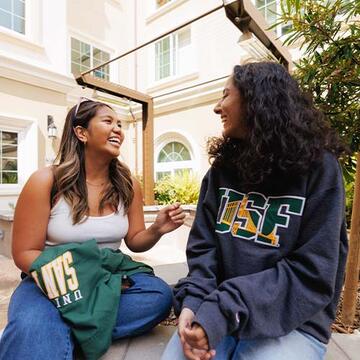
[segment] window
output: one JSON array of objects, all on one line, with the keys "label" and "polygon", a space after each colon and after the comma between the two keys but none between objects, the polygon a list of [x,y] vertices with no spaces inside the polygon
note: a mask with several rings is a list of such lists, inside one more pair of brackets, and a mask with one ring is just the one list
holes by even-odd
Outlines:
[{"label": "window", "polygon": [[174,0],[156,0],[156,7],[158,8]]},{"label": "window", "polygon": [[[277,16],[281,11],[280,5],[278,0],[255,0],[255,5],[258,10],[262,13],[265,19],[270,26],[274,24],[277,20],[278,16]],[[278,36],[284,35],[288,31],[291,26],[292,25],[279,25],[274,29]]]},{"label": "window", "polygon": [[192,172],[192,160],[190,152],[186,146],[179,142],[171,142],[163,146],[160,151],[157,157],[156,172],[156,180],[159,180],[165,176],[178,175],[182,174],[185,172]]},{"label": "window", "polygon": [[[71,38],[71,72],[75,72],[80,73],[86,71],[103,63],[110,59],[110,54],[99,49],[94,46],[78,40],[74,38]],[[98,69],[94,72],[94,76],[107,80],[109,80],[109,64]]]},{"label": "window", "polygon": [[0,26],[2,26],[23,34],[25,34],[25,0],[0,0]]},{"label": "window", "polygon": [[38,160],[38,152],[39,148],[38,137],[38,119],[27,117],[25,118],[9,116],[8,114],[2,114],[0,110],[0,195],[5,195],[18,194],[22,186],[33,172],[39,167]]},{"label": "window", "polygon": [[18,184],[18,135],[16,132],[2,131],[0,129],[0,155],[1,159],[0,170],[0,184]]},{"label": "window", "polygon": [[191,64],[191,33],[190,28],[186,28],[164,38],[155,43],[155,80],[157,81],[172,76],[187,74],[190,70]]}]

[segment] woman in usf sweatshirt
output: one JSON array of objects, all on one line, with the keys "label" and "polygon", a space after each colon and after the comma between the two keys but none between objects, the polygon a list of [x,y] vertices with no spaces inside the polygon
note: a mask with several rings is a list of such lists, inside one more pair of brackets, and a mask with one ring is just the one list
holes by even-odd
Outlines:
[{"label": "woman in usf sweatshirt", "polygon": [[210,140],[208,151],[213,164],[203,179],[195,220],[188,240],[187,253],[189,275],[178,282],[175,288],[175,310],[179,317],[178,333],[173,336],[162,359],[186,359],[299,360],[312,360],[323,359],[330,336],[330,327],[334,319],[343,279],[347,248],[343,182],[338,157],[344,150],[320,113],[300,90],[296,82],[282,65],[268,62],[236,66],[223,91],[223,96],[213,109],[221,118],[224,136]]},{"label": "woman in usf sweatshirt", "polygon": [[[111,107],[103,103],[82,98],[76,106],[72,107],[66,118],[56,165],[39,170],[32,175],[22,190],[15,209],[13,232],[13,255],[15,263],[27,275],[15,291],[9,305],[8,323],[0,342],[0,360],[27,359],[73,359],[74,339],[71,326],[62,315],[75,308],[82,309],[71,322],[80,329],[90,325],[88,314],[96,312],[100,319],[105,318],[100,314],[115,313],[115,321],[92,325],[92,330],[96,325],[110,327],[110,335],[115,339],[141,334],[149,330],[166,317],[171,308],[172,296],[169,286],[146,270],[128,273],[127,282],[121,281],[124,288],[116,309],[109,308],[107,302],[91,300],[102,298],[100,292],[109,287],[110,271],[102,268],[104,254],[93,248],[118,250],[123,238],[129,249],[136,252],[146,251],[156,244],[162,235],[179,227],[183,222],[185,215],[179,204],[167,206],[160,211],[154,223],[146,230],[144,224],[142,195],[138,181],[132,177],[128,168],[118,159],[124,136],[118,116]],[[40,268],[46,289],[46,296],[35,283],[40,284],[40,275],[35,271]],[[109,341],[99,338],[103,335],[96,331],[89,341],[96,347],[96,341]],[[67,245],[72,243],[85,244],[70,251]],[[79,272],[87,267],[89,271],[83,277]],[[43,263],[45,257],[49,257],[49,264]],[[113,291],[120,293],[120,285]],[[86,285],[82,281],[92,281]],[[97,241],[88,243],[93,238]]]}]

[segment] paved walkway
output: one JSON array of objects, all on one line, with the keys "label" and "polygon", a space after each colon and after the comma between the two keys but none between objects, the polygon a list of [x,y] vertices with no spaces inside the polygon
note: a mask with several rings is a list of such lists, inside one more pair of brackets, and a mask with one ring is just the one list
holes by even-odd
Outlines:
[{"label": "paved walkway", "polygon": [[[143,336],[119,341],[115,342],[101,360],[159,360],[161,355],[168,340],[176,329],[174,326],[165,326],[159,325],[151,332]],[[12,292],[19,280],[20,272],[15,266],[12,261],[4,257],[0,256],[0,331],[6,324],[6,315],[8,303]],[[333,334],[327,353],[326,360],[360,360],[360,335]],[[154,266],[156,274],[164,279],[170,284],[176,283],[177,279],[186,275],[187,268],[185,263],[180,263],[176,264]]]},{"label": "paved walkway", "polygon": [[13,261],[5,257],[0,255],[0,329],[4,328],[7,322],[7,310],[10,297],[13,291],[19,282],[20,280],[20,270],[14,265]]}]

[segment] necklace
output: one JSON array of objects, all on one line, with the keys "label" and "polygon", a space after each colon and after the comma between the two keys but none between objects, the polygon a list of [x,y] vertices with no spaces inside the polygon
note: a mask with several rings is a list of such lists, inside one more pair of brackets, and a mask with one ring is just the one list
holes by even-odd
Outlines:
[{"label": "necklace", "polygon": [[94,184],[90,182],[87,180],[86,179],[86,183],[92,186],[98,187],[102,186],[107,182],[105,181],[99,184]]}]

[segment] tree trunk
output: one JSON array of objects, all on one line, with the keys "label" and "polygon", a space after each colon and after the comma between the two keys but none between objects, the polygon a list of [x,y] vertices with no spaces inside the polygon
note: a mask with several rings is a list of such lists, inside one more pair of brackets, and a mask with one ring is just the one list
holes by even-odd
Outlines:
[{"label": "tree trunk", "polygon": [[359,276],[360,254],[360,152],[357,153],[357,165],[355,179],[354,197],[352,211],[350,237],[348,258],[347,260],[346,273],[343,302],[342,315],[342,321],[345,325],[349,326],[353,325],[356,309],[357,290],[358,286]]}]

